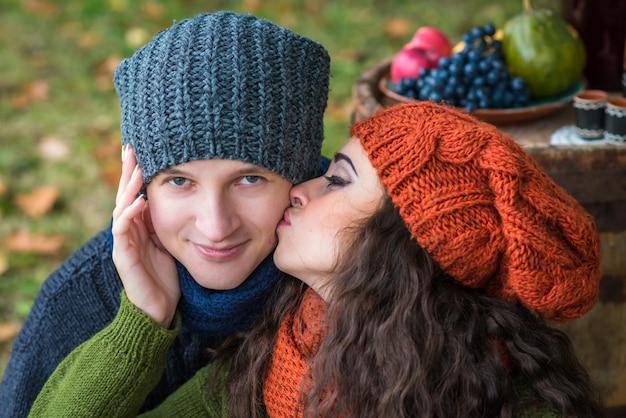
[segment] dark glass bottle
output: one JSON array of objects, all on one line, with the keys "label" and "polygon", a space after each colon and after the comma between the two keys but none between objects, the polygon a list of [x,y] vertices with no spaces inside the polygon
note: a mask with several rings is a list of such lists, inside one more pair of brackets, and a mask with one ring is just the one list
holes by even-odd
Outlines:
[{"label": "dark glass bottle", "polygon": [[587,80],[589,88],[611,91],[621,91],[621,82],[625,59],[626,19],[626,0],[561,0],[561,7],[562,15],[578,32],[586,47],[587,59],[584,74]]}]

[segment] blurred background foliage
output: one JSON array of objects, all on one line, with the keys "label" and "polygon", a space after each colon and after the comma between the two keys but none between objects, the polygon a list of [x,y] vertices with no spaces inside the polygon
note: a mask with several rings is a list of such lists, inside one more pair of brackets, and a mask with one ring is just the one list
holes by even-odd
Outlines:
[{"label": "blurred background foliage", "polygon": [[[114,69],[122,58],[130,55],[160,30],[179,20],[203,12],[226,10],[253,13],[318,41],[328,48],[332,61],[331,91],[325,122],[326,136],[323,152],[330,157],[347,139],[352,102],[351,91],[356,78],[369,67],[395,54],[420,26],[434,26],[445,32],[454,43],[471,27],[491,22],[498,26],[522,11],[522,0],[413,1],[397,0],[272,0],[203,1],[194,0],[0,0],[0,377],[9,354],[12,342],[31,306],[41,284],[50,273],[91,236],[109,224],[120,167],[119,105],[111,80]],[[534,7],[558,8],[557,0],[534,0]]]}]

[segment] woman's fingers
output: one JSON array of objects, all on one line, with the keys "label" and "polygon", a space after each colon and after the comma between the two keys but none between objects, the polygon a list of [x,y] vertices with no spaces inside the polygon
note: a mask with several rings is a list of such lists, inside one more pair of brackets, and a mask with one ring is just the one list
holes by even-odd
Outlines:
[{"label": "woman's fingers", "polygon": [[136,161],[134,151],[129,147],[124,147],[122,154],[123,164],[116,199],[116,204],[113,214],[112,234],[114,239],[112,256],[129,300],[160,324],[167,327],[171,323],[180,295],[175,261],[163,247],[154,233],[148,206],[142,195],[138,195],[143,185],[142,172]]},{"label": "woman's fingers", "polygon": [[118,195],[116,198],[116,206],[113,212],[114,223],[123,211],[136,200],[138,194],[142,187],[143,183],[141,168],[137,165],[135,165],[128,179],[123,181],[125,184],[120,183],[120,187],[118,190]]},{"label": "woman's fingers", "polygon": [[[132,187],[134,189],[134,184],[129,183],[137,166],[136,157],[133,149],[128,146],[124,146],[122,154],[122,170],[118,187],[116,198],[116,206],[121,198],[129,193],[129,187]],[[139,190],[133,190],[136,195]]]},{"label": "woman's fingers", "polygon": [[120,236],[127,233],[135,223],[142,226],[140,231],[142,234],[149,235],[144,224],[143,226],[142,213],[146,204],[142,195],[135,197],[134,201],[125,207],[116,207],[117,214],[114,218],[114,221],[112,227],[112,232],[113,236]]},{"label": "woman's fingers", "polygon": [[[122,169],[117,192],[116,198],[116,202],[125,189],[131,174],[133,170],[136,163],[134,160],[134,153],[131,152],[132,148],[128,145],[122,146]],[[128,155],[132,153],[132,157]]]}]

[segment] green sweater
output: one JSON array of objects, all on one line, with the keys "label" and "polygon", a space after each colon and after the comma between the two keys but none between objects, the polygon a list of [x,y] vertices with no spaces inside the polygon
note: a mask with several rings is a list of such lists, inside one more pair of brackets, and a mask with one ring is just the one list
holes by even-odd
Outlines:
[{"label": "green sweater", "polygon": [[[136,417],[147,395],[160,379],[166,363],[166,353],[179,331],[181,324],[180,316],[176,315],[171,330],[163,329],[144,313],[133,305],[122,291],[122,301],[117,315],[110,325],[78,347],[59,365],[38,396],[30,412],[30,417],[90,417]],[[220,380],[216,383],[221,390],[220,395],[209,398],[207,387],[209,378],[215,376],[214,364],[209,364],[200,370],[186,383],[173,393],[155,409],[140,416],[145,417],[228,417],[228,396],[225,373],[220,374]],[[530,385],[517,381],[516,388],[518,406],[515,416],[519,418],[556,418],[561,416],[533,393]]]},{"label": "green sweater", "polygon": [[[163,329],[130,302],[122,291],[122,302],[117,315],[112,323],[92,338],[78,347],[59,365],[38,396],[30,412],[30,417],[108,417],[135,417],[151,389],[158,383],[166,363],[166,353],[180,329],[180,317],[176,315],[171,330]],[[208,399],[207,384],[209,376],[213,376],[211,364],[200,370],[186,383],[171,395],[159,407],[140,416],[143,417],[170,417],[177,416],[210,417],[228,417],[228,404],[225,374],[219,384],[223,386],[222,396]]]}]

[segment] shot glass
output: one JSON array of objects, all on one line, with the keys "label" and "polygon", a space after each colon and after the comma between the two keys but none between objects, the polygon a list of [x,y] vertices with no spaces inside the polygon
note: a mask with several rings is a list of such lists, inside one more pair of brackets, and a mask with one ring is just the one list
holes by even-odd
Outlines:
[{"label": "shot glass", "polygon": [[626,145],[626,97],[616,97],[608,100],[605,109],[605,128],[604,137],[607,142]]},{"label": "shot glass", "polygon": [[601,90],[584,90],[575,95],[573,99],[573,105],[575,112],[575,131],[579,137],[589,140],[598,139],[602,138],[604,133],[605,117],[605,109],[608,98],[608,93]]}]

